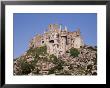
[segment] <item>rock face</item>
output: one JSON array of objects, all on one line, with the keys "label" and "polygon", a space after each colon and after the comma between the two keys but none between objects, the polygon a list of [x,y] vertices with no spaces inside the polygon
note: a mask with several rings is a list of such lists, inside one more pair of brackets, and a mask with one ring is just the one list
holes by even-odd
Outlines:
[{"label": "rock face", "polygon": [[57,58],[55,55],[51,54],[51,55],[46,52],[48,50],[44,46],[40,48],[29,49],[24,55],[18,58],[14,61],[14,75],[52,75],[50,74],[57,75],[97,75],[97,49],[96,47],[88,46],[86,44],[86,46],[79,48],[74,52],[74,49],[73,52],[70,52],[70,50],[64,54]]}]

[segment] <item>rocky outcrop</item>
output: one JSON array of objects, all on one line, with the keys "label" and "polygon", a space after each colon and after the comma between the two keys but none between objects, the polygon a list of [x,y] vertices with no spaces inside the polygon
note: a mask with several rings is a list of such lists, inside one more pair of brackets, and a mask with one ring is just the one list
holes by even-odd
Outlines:
[{"label": "rocky outcrop", "polygon": [[49,55],[49,54],[45,52],[46,53],[42,53],[38,55],[37,54],[38,51],[36,50],[30,50],[30,51],[28,50],[25,54],[14,61],[14,75],[52,75],[50,74],[57,75],[97,75],[97,47],[87,46],[87,45],[83,47],[78,49],[78,56],[71,56],[71,54],[72,53],[68,52],[62,55],[58,58],[57,57],[53,55]]}]

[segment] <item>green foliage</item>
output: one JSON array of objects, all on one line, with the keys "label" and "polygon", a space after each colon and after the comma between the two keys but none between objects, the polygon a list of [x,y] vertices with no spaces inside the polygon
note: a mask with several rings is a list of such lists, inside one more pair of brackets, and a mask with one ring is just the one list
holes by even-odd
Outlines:
[{"label": "green foliage", "polygon": [[[93,74],[92,72],[92,68],[96,68],[97,70],[97,53],[96,55],[95,53],[96,57],[94,56],[95,57],[91,60],[95,63],[94,64],[96,67],[92,67],[92,65],[88,65],[86,69],[86,66],[83,67],[82,65],[78,65],[75,67],[74,68],[74,64],[70,64],[70,61],[66,60],[68,61],[66,61],[62,59],[63,57],[64,56],[60,56],[58,59],[54,54],[50,55],[51,54],[47,53],[47,48],[46,46],[43,46],[35,48],[31,48],[27,51],[26,55],[20,57],[14,60],[15,62],[17,59],[17,66],[21,69],[18,69],[18,73],[15,74],[18,75],[28,75],[30,73],[38,75],[40,75],[42,74],[38,72],[40,72],[42,67],[42,63],[49,62],[50,64],[50,62],[54,64],[54,67],[47,70],[50,72],[47,74],[63,75],[71,75],[71,73],[75,75],[83,75],[83,74],[87,75],[89,73],[94,75],[98,74],[94,72]],[[69,54],[71,56],[73,57],[69,57],[67,58],[78,57],[79,53],[80,54],[78,49],[74,48],[72,48],[66,51],[66,55],[68,55]],[[96,52],[97,48],[98,47],[87,47],[86,49],[95,50]],[[69,68],[69,72],[67,69],[66,71],[64,67],[68,65],[69,65],[68,70]],[[28,59],[31,58],[29,59],[33,58],[35,58],[30,61],[26,59]],[[82,48],[83,50],[83,47]]]},{"label": "green foliage", "polygon": [[63,67],[61,66],[63,66],[65,62],[60,59],[62,58],[57,58],[56,56],[52,54],[51,56],[50,54],[50,59],[52,62],[53,63],[57,66],[54,67],[49,70],[49,74],[54,74],[56,70],[59,71],[63,69]]},{"label": "green foliage", "polygon": [[79,51],[75,48],[71,48],[70,51],[70,56],[77,57],[78,57],[79,53]]},{"label": "green foliage", "polygon": [[56,59],[58,58],[53,54],[52,54],[48,57]]},{"label": "green foliage", "polygon": [[25,60],[24,59],[22,60],[21,58],[20,63],[21,73],[22,75],[26,75],[30,73],[35,67],[34,68],[34,64],[30,63],[29,63]]},{"label": "green foliage", "polygon": [[66,63],[63,61],[59,58],[58,58],[56,62],[56,67],[54,67],[58,70],[62,70],[64,68],[62,66]]},{"label": "green foliage", "polygon": [[63,63],[59,63],[56,67],[56,69],[61,70],[63,69],[62,64]]},{"label": "green foliage", "polygon": [[53,54],[49,56],[51,62],[52,61],[55,65],[57,61],[58,60],[56,56]]},{"label": "green foliage", "polygon": [[41,55],[48,53],[47,52],[47,47],[46,46],[42,46],[35,49],[36,54]]},{"label": "green foliage", "polygon": [[48,74],[54,74],[56,69],[55,67],[54,67],[50,69]]},{"label": "green foliage", "polygon": [[62,58],[58,58],[53,54],[51,55],[50,55],[49,59],[50,57],[50,61],[53,61],[51,62],[57,65],[58,66],[59,65],[63,66],[61,65],[64,65],[65,62],[60,59]]},{"label": "green foliage", "polygon": [[[24,58],[26,57],[20,57],[19,62],[20,64],[19,65],[21,70],[20,74],[25,75],[26,75],[33,71],[37,62],[40,58],[39,55],[45,55],[47,52],[47,47],[45,46],[40,46],[42,47],[32,48],[31,48],[28,50],[26,55],[29,56],[30,55],[35,59],[33,61],[27,62],[28,61]],[[35,72],[38,73],[38,72],[39,71]]]},{"label": "green foliage", "polygon": [[38,75],[39,75],[39,71],[41,71],[37,68],[31,73]]},{"label": "green foliage", "polygon": [[57,70],[57,73],[60,73],[61,70],[63,70],[63,68],[61,64],[60,63],[58,64],[54,67],[49,70],[49,74],[53,74],[56,73],[55,70],[56,72]]},{"label": "green foliage", "polygon": [[47,53],[47,47],[46,46],[42,46],[40,47],[35,48],[31,48],[27,51],[27,55],[31,55],[35,57],[36,58],[40,57],[39,56],[39,55],[43,55]]}]

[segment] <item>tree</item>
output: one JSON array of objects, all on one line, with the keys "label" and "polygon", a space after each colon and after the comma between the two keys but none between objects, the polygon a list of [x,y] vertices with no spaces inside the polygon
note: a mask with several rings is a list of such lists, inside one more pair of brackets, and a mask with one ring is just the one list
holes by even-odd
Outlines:
[{"label": "tree", "polygon": [[20,68],[22,72],[20,73],[23,75],[27,75],[28,74],[35,68],[33,64],[32,63],[28,63],[27,61],[23,59],[24,60],[20,60]]},{"label": "tree", "polygon": [[79,51],[75,48],[71,48],[70,51],[70,56],[77,57],[78,57],[79,53]]}]

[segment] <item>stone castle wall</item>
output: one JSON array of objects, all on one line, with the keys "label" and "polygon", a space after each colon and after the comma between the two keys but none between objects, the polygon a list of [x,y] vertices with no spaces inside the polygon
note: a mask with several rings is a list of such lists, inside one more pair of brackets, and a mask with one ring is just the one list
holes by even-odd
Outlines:
[{"label": "stone castle wall", "polygon": [[28,46],[33,47],[35,48],[40,46],[45,45],[47,46],[47,51],[49,54],[53,54],[57,56],[65,54],[65,52],[69,49],[73,47],[76,48],[81,48],[79,47],[84,46],[84,43],[82,39],[80,34],[80,30],[78,30],[74,32],[69,32],[66,26],[64,29],[63,29],[61,25],[55,24],[50,24],[48,27],[48,31],[44,32],[45,33],[41,35],[37,35],[30,41],[30,45]]}]

